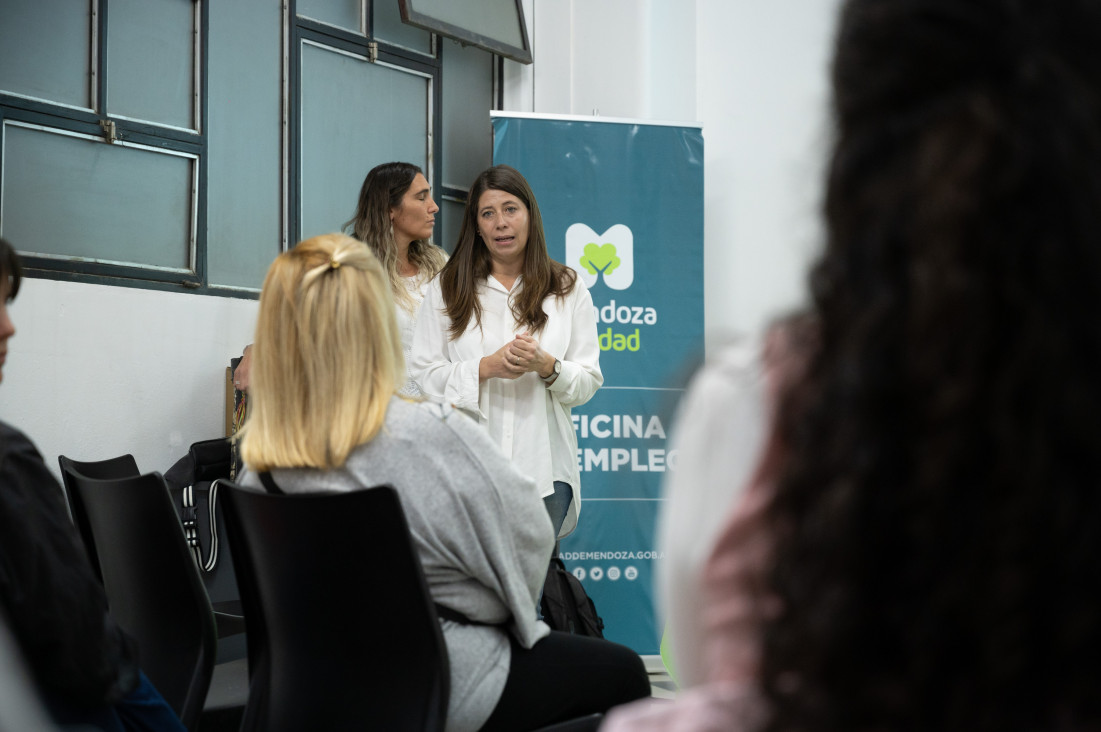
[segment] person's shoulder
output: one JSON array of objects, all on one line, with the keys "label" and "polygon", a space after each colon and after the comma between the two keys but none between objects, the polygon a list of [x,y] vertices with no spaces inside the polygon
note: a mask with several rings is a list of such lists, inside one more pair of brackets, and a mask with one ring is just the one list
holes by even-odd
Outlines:
[{"label": "person's shoulder", "polygon": [[408,398],[396,395],[391,400],[387,418],[387,428],[393,432],[405,433],[411,430],[420,431],[428,431],[439,433],[452,431],[461,421],[472,422],[468,417],[451,405],[425,398]]},{"label": "person's shoulder", "polygon": [[484,495],[488,485],[511,486],[510,492],[521,496],[526,492],[516,487],[526,483],[531,484],[530,491],[534,491],[534,482],[522,473],[504,455],[489,434],[485,426],[470,414],[450,404],[423,400],[415,405],[422,418],[432,422],[431,450],[438,459],[447,465],[450,472],[479,476],[458,490],[476,495]]},{"label": "person's shoulder", "polygon": [[413,435],[422,443],[432,442],[434,449],[441,449],[445,443],[461,443],[476,454],[493,447],[492,442],[484,428],[476,419],[451,404],[428,399],[410,399],[396,398],[392,406],[396,431],[406,437]]},{"label": "person's shoulder", "polygon": [[[61,488],[53,474],[49,470],[39,452],[33,443],[24,433],[8,424],[0,422],[0,486],[8,495],[33,495],[35,501],[47,500],[45,496],[54,494],[59,501],[63,500]],[[46,486],[55,490],[43,490]]]},{"label": "person's shoulder", "polygon": [[41,457],[31,440],[22,432],[16,428],[0,420],[0,463],[4,463],[9,455],[24,455],[41,461]]},{"label": "person's shoulder", "polygon": [[0,440],[4,441],[0,444],[6,444],[10,441],[12,442],[21,441],[29,441],[21,431],[5,422],[0,421]]},{"label": "person's shoulder", "polygon": [[764,372],[762,360],[762,344],[760,338],[747,336],[730,341],[719,346],[688,376],[684,395],[678,408],[678,422],[698,420],[705,415],[720,414],[747,399],[752,400],[760,398],[764,388]]},{"label": "person's shoulder", "polygon": [[719,346],[702,367],[698,376],[707,379],[713,378],[723,380],[740,380],[746,378],[756,378],[762,370],[764,346],[763,339],[759,334],[733,339]]},{"label": "person's shoulder", "polygon": [[409,421],[424,425],[430,425],[436,429],[453,429],[456,424],[474,423],[469,417],[452,405],[431,399],[394,397],[392,408],[396,409],[395,416],[405,421]]},{"label": "person's shoulder", "polygon": [[[413,446],[418,451],[430,452],[435,460],[442,460],[458,471],[462,465],[480,465],[483,470],[496,463],[499,451],[482,424],[467,413],[450,404],[426,399],[407,399],[396,397],[387,418],[386,439],[394,440],[394,444],[400,443]],[[380,435],[374,442],[384,437]]]}]

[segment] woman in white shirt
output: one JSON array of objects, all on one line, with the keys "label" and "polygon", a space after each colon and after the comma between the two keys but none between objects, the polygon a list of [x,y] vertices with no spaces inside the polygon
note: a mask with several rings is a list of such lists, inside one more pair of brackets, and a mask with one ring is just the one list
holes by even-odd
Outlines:
[{"label": "woman in white shirt", "polygon": [[[432,198],[430,186],[420,168],[410,163],[390,162],[376,166],[368,173],[361,188],[355,215],[344,228],[369,246],[381,263],[389,279],[391,292],[395,303],[404,355],[408,363],[417,316],[427,284],[440,270],[448,259],[442,250],[433,244],[431,239],[438,207]],[[417,396],[421,394],[412,378],[408,378],[399,393],[406,396]]]},{"label": "woman in white shirt", "polygon": [[457,245],[450,260],[428,287],[414,336],[410,372],[426,397],[451,403],[478,418],[507,457],[541,489],[557,536],[566,536],[576,525],[580,501],[580,479],[577,461],[577,444],[570,409],[588,401],[602,384],[594,309],[588,290],[573,270],[548,258],[540,211],[530,186],[518,171],[502,164],[482,172],[471,187]]},{"label": "woman in white shirt", "polygon": [[[387,162],[370,169],[361,187],[354,217],[344,225],[344,229],[369,246],[388,275],[391,293],[395,303],[405,362],[409,362],[413,331],[427,284],[442,268],[447,259],[445,252],[431,242],[438,207],[432,198],[429,184],[419,166],[403,162]],[[243,392],[249,388],[251,365],[251,344],[245,349],[234,375],[235,387]],[[408,376],[399,393],[404,396],[420,396],[416,383]]]}]

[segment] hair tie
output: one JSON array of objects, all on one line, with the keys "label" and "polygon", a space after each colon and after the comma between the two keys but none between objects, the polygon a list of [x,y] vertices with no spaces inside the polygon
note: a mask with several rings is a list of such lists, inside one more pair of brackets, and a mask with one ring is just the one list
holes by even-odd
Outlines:
[{"label": "hair tie", "polygon": [[334,258],[330,260],[330,268],[334,270],[339,269],[340,265],[341,267],[341,262],[338,261]]}]

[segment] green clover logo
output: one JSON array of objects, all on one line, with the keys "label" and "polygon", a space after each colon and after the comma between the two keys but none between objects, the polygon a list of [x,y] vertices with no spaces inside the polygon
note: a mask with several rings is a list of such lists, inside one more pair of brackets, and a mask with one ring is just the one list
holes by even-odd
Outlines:
[{"label": "green clover logo", "polygon": [[593,241],[585,245],[583,255],[579,262],[592,276],[602,272],[606,275],[611,274],[620,265],[621,261],[617,254],[616,247],[610,243],[599,245]]}]

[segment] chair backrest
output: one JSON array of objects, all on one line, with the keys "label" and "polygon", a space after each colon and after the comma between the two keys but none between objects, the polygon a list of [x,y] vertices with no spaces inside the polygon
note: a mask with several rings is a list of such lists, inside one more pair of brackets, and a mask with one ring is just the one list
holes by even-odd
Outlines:
[{"label": "chair backrest", "polygon": [[93,479],[111,479],[138,476],[140,472],[134,458],[130,453],[121,456],[100,461],[76,461],[62,455],[58,458],[63,480],[66,498],[71,518],[77,529],[94,572],[102,584],[102,574],[87,517],[80,506],[74,504],[72,475],[76,474]]},{"label": "chair backrest", "polygon": [[213,612],[161,474],[155,473],[108,480],[94,480],[75,472],[71,474],[73,502],[86,518],[95,546],[111,613],[117,622],[138,642],[142,669],[190,730],[195,728],[208,690],[216,657],[216,631]]},{"label": "chair backrest", "polygon": [[448,658],[438,619],[397,493],[389,485],[346,493],[268,495],[225,484],[224,511],[246,622],[251,681],[243,731],[279,732],[309,729],[442,730],[445,726],[449,689]]}]

